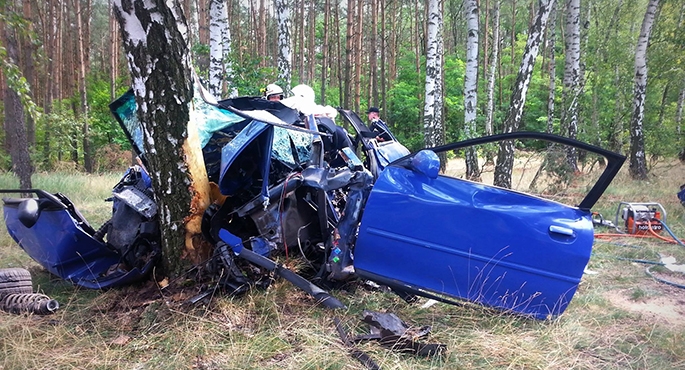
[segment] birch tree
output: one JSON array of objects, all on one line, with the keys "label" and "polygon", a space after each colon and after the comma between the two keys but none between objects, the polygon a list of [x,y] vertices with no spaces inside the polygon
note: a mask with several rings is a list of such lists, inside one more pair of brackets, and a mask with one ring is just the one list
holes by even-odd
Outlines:
[{"label": "birch tree", "polygon": [[210,0],[210,27],[209,32],[210,38],[209,42],[210,52],[209,77],[208,90],[216,97],[220,99],[222,95],[224,69],[223,62],[224,55],[223,48],[223,41],[224,31],[227,27],[227,14],[225,10],[225,5],[224,0]]},{"label": "birch tree", "polygon": [[630,134],[631,138],[630,143],[630,162],[629,171],[632,178],[643,180],[647,180],[647,170],[644,137],[643,126],[647,80],[647,48],[658,5],[659,0],[649,0],[643,21],[635,52],[635,63],[633,104]]},{"label": "birch tree", "polygon": [[[535,60],[538,54],[543,32],[544,32],[550,12],[555,0],[538,0],[538,9],[534,21],[529,28],[527,41],[520,66],[504,124],[504,133],[514,132],[518,130],[523,112],[523,108],[525,104],[527,91],[530,83],[534,66]],[[511,188],[511,177],[513,168],[514,154],[514,143],[511,141],[502,141],[499,146],[498,154],[494,177],[494,184],[501,187]]]},{"label": "birch tree", "polygon": [[[464,139],[470,139],[476,137],[476,124],[478,81],[478,59],[479,37],[479,13],[477,0],[466,0],[467,33],[466,58],[466,65],[464,81],[464,113],[465,117],[464,128]],[[466,174],[467,179],[476,180],[480,181],[480,174],[476,149],[473,145],[465,150]]]},{"label": "birch tree", "polygon": [[547,111],[547,133],[553,133],[554,118],[555,110],[556,71],[555,49],[556,37],[556,2],[550,6],[551,8],[549,22],[547,29],[547,49],[549,56],[549,64],[548,68],[549,76],[549,85]]},{"label": "birch tree", "polygon": [[291,36],[290,32],[291,28],[290,12],[288,2],[288,0],[275,0],[276,13],[278,18],[278,79],[284,86],[285,91],[289,91],[291,86],[292,63],[291,42]]},{"label": "birch tree", "polygon": [[[443,97],[442,54],[443,50],[442,27],[442,0],[428,0],[428,17],[426,59],[425,99],[424,110],[424,139],[426,147],[432,147],[444,144],[444,128],[442,111],[443,109]],[[445,171],[446,159],[443,153],[441,153],[441,171]]]},{"label": "birch tree", "polygon": [[[562,135],[566,135],[574,140],[577,136],[578,126],[578,101],[580,92],[580,0],[567,0],[566,7],[565,42],[565,61],[563,87],[562,95],[563,109],[561,113]],[[572,171],[577,171],[577,154],[575,148],[569,147],[567,153],[567,163]]]},{"label": "birch tree", "polygon": [[196,129],[191,125],[193,91],[190,59],[187,41],[187,26],[178,0],[145,0],[132,2],[121,0],[114,0],[115,15],[119,23],[131,75],[132,83],[138,109],[137,113],[142,126],[146,165],[153,185],[160,223],[162,244],[162,260],[165,271],[173,277],[181,273],[183,269],[182,257],[188,258],[195,262],[208,257],[200,244],[202,239],[199,227],[202,214],[207,205],[209,185]]},{"label": "birch tree", "polygon": [[487,80],[487,92],[488,96],[486,114],[486,120],[485,127],[486,135],[493,135],[494,95],[496,75],[496,71],[498,63],[499,49],[500,44],[499,40],[500,22],[500,0],[495,0],[492,11],[493,15],[493,29],[491,57],[489,61],[489,70]]}]

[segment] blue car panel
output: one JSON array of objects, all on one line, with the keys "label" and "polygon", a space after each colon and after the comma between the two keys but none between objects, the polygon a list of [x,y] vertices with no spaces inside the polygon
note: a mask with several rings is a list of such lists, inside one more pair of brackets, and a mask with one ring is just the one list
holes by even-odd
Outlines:
[{"label": "blue car panel", "polygon": [[96,240],[79,225],[66,208],[56,207],[43,209],[35,224],[29,228],[22,224],[18,215],[18,206],[23,199],[17,199],[5,198],[4,216],[8,233],[27,254],[53,274],[73,283],[91,289],[101,289],[129,284],[145,277],[154,264],[154,259],[140,269],[134,268],[128,271],[120,270],[112,271],[111,267],[121,263],[121,257],[101,242]]},{"label": "blue car panel", "polygon": [[[591,254],[594,235],[590,210],[623,164],[625,157],[575,140],[541,133],[518,132],[468,140],[418,152],[391,163],[379,176],[366,203],[354,252],[354,267],[357,275],[391,286],[396,290],[444,300],[446,296],[461,299],[508,311],[544,319],[562,314],[575,293]],[[539,139],[567,145],[605,157],[608,161],[603,173],[578,206],[569,206],[511,190],[438,175],[439,159],[435,153],[465,148],[470,146],[512,139]]]},{"label": "blue car panel", "polygon": [[574,294],[590,256],[593,234],[590,212],[513,191],[443,176],[433,179],[405,168],[391,166],[384,171],[376,182],[366,205],[355,250],[355,270],[360,276],[381,277],[427,290],[541,318],[562,313]]},{"label": "blue car panel", "polygon": [[95,240],[76,224],[66,209],[47,209],[43,210],[40,217],[32,227],[41,232],[30,232],[19,220],[17,216],[17,208],[7,204],[4,209],[4,216],[8,231],[13,238],[33,259],[42,263],[49,272],[69,280],[79,277],[88,280],[95,280],[98,276],[91,276],[90,271],[103,271],[119,261],[119,257],[101,243]]}]

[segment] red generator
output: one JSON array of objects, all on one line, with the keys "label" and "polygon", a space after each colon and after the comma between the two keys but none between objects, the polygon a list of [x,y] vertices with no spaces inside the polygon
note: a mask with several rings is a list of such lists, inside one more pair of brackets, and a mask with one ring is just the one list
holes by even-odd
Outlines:
[{"label": "red generator", "polygon": [[615,225],[620,225],[618,221],[619,213],[623,221],[624,230],[619,230],[628,234],[643,235],[651,235],[650,228],[655,233],[661,233],[664,229],[663,223],[666,218],[666,210],[658,203],[633,203],[621,202],[618,207],[615,220]]}]

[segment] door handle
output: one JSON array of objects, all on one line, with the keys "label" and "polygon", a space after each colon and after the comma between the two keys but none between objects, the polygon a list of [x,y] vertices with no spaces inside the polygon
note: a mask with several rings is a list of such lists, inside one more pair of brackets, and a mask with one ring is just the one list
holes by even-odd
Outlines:
[{"label": "door handle", "polygon": [[555,225],[551,225],[549,228],[549,232],[552,233],[558,234],[570,237],[575,237],[575,233],[573,229],[565,227]]}]

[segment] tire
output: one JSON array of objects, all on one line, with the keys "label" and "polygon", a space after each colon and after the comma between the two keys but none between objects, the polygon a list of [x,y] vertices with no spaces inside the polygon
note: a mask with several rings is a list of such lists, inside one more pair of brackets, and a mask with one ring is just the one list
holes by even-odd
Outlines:
[{"label": "tire", "polygon": [[7,268],[5,269],[0,269],[0,298],[1,298],[8,294],[20,294],[33,293],[32,281],[30,273],[26,269],[20,268]]}]

